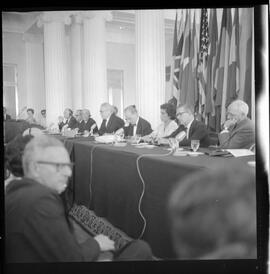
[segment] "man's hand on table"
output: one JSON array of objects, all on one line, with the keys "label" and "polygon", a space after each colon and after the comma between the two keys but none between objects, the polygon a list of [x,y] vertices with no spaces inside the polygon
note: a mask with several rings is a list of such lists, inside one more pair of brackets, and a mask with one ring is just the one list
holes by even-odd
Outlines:
[{"label": "man's hand on table", "polygon": [[94,237],[94,238],[98,243],[100,247],[101,251],[110,251],[115,250],[115,242],[113,240],[109,239],[109,237],[102,234],[100,234]]}]

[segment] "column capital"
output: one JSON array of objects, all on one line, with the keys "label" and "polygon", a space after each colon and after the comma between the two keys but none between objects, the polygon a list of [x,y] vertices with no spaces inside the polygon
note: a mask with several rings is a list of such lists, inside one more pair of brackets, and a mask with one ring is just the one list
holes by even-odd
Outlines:
[{"label": "column capital", "polygon": [[43,23],[56,22],[62,22],[67,25],[70,25],[71,23],[71,16],[74,12],[73,13],[70,11],[50,11],[48,12],[44,12],[38,17],[37,26],[40,27],[41,27],[45,24]]},{"label": "column capital", "polygon": [[110,11],[100,11],[102,10],[96,11],[93,10],[89,11],[81,11],[80,14],[83,19],[91,19],[95,17],[99,17],[105,20],[106,21],[111,21],[113,19],[112,12]]}]

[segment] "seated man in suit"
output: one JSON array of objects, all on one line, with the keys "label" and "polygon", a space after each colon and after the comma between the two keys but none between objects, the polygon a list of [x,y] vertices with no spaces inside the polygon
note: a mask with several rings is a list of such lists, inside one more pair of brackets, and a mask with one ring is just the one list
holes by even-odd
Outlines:
[{"label": "seated man in suit", "polygon": [[224,129],[220,132],[219,137],[220,148],[231,149],[239,149],[244,148],[249,149],[255,142],[255,128],[254,124],[247,116],[249,109],[248,105],[244,101],[240,100],[235,100],[228,106],[227,113],[227,119],[223,126]]},{"label": "seated man in suit", "polygon": [[141,135],[142,137],[146,135],[149,135],[153,131],[150,123],[138,115],[138,112],[134,104],[130,106],[126,107],[124,111],[125,118],[128,124],[129,125],[124,126],[124,135],[127,136],[134,136],[137,134]]},{"label": "seated man in suit", "polygon": [[114,112],[115,110],[113,106],[108,103],[103,103],[100,108],[100,113],[103,120],[101,125],[99,131],[98,130],[99,135],[103,135],[106,133],[111,134],[115,132],[124,126],[124,122],[120,117],[116,116]]},{"label": "seated man in suit", "polygon": [[172,237],[172,241],[179,259],[192,260],[198,259],[203,260],[250,259],[257,259],[256,214],[256,182],[255,171],[243,163],[235,162],[227,165],[221,164],[214,165],[209,169],[197,172],[178,182],[172,190],[169,201],[169,215],[171,221]]},{"label": "seated man in suit", "polygon": [[[190,146],[191,142],[191,140],[199,140],[200,142],[200,146],[203,147],[208,147],[210,144],[210,139],[208,131],[205,124],[201,122],[196,120],[194,117],[193,110],[192,112],[191,108],[186,105],[182,105],[177,108],[177,117],[180,124],[177,130],[176,130],[167,138],[177,138],[181,135],[183,136],[180,140],[179,145],[182,146]],[[164,139],[160,142],[163,143],[168,143]]]},{"label": "seated man in suit", "polygon": [[77,122],[75,118],[73,116],[73,111],[71,109],[67,108],[64,111],[64,118],[66,119],[64,123],[64,121],[59,124],[59,129],[62,130],[66,128],[75,129],[77,126]]},{"label": "seated man in suit", "polygon": [[83,122],[82,111],[83,110],[80,109],[76,110],[76,111],[74,116],[77,122],[76,128],[78,128],[78,132],[80,132],[80,129],[82,132]]},{"label": "seated man in suit", "polygon": [[[102,251],[114,251],[114,241],[110,240],[107,236],[100,234],[94,237],[90,237],[80,244],[73,233],[72,226],[67,217],[65,211],[65,205],[59,195],[66,190],[68,179],[72,173],[72,165],[67,151],[62,142],[53,137],[43,135],[32,139],[25,147],[22,161],[24,174],[25,177],[20,180],[14,180],[9,183],[6,189],[5,205],[6,213],[6,256],[7,262],[59,262],[96,261]],[[142,260],[152,258],[150,247],[144,242],[139,240],[133,242],[119,255],[119,259]]]},{"label": "seated man in suit", "polygon": [[91,118],[91,115],[89,110],[87,109],[83,109],[82,112],[82,116],[83,120],[82,121],[82,126],[80,130],[79,128],[79,132],[86,134],[93,134],[98,132],[98,128],[96,123],[94,119]]}]

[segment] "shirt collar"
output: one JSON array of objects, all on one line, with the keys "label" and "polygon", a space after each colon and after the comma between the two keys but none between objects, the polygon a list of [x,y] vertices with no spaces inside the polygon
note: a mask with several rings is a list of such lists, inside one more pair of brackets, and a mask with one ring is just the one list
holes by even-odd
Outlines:
[{"label": "shirt collar", "polygon": [[191,125],[194,120],[194,117],[187,125],[186,127],[188,131],[189,130]]},{"label": "shirt collar", "polygon": [[139,119],[139,115],[138,117],[135,124],[133,125],[137,127]]}]

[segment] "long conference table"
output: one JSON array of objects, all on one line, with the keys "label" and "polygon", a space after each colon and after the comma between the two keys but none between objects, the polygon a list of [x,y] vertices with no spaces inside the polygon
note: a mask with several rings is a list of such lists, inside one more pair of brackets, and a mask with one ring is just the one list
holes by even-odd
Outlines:
[{"label": "long conference table", "polygon": [[[166,148],[156,147],[151,149],[147,148],[138,148],[129,144],[125,147],[118,147],[111,144],[102,144],[94,142],[92,137],[87,137],[69,138],[56,136],[63,141],[70,155],[71,159],[75,164],[73,174],[71,186],[73,195],[73,202],[79,205],[83,205],[92,210],[100,217],[104,217],[114,225],[135,239],[141,236],[145,223],[141,215],[143,215],[146,221],[146,226],[141,238],[149,243],[155,256],[164,259],[172,259],[176,258],[176,254],[174,253],[170,230],[170,222],[167,209],[168,199],[173,187],[178,183],[186,176],[199,170],[215,168],[217,164],[226,166],[229,161],[241,165],[246,165],[248,161],[255,161],[255,156],[249,156],[234,158],[211,157],[207,155],[200,155],[196,157],[186,156],[163,156],[169,152]],[[136,161],[139,156],[149,154],[149,156],[141,157],[139,164],[141,174],[145,184],[144,193],[142,197],[143,185],[136,166]],[[140,213],[139,210],[139,201],[142,195]]]}]

